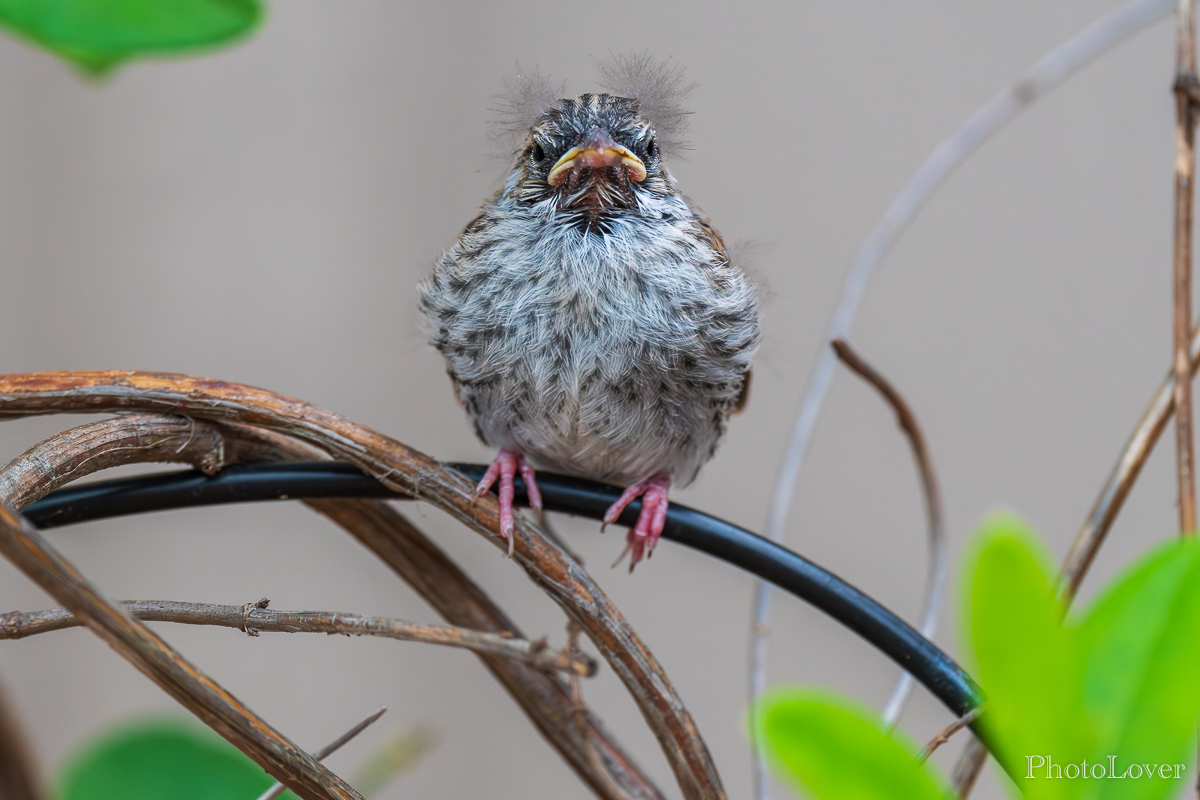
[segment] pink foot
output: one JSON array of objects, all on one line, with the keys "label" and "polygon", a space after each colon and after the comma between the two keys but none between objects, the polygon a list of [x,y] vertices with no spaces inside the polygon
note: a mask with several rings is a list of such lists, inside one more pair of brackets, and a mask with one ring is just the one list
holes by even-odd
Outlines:
[{"label": "pink foot", "polygon": [[668,507],[669,475],[659,474],[627,488],[616,502],[606,511],[602,528],[616,521],[624,509],[637,497],[642,496],[642,507],[636,526],[627,533],[627,547],[613,564],[614,568],[628,552],[631,556],[630,573],[644,556],[651,555],[662,533]]},{"label": "pink foot", "polygon": [[499,477],[499,499],[500,509],[499,534],[509,542],[508,557],[512,557],[515,545],[513,500],[515,475],[519,471],[526,486],[530,506],[535,509],[540,522],[542,514],[542,499],[536,482],[534,469],[527,464],[523,455],[512,450],[502,449],[497,455],[475,489],[474,498],[477,499],[487,492]]}]

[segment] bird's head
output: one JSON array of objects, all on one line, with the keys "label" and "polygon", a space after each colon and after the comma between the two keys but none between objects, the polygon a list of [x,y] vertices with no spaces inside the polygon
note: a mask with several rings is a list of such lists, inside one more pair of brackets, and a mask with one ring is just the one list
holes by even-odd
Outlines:
[{"label": "bird's head", "polygon": [[605,94],[585,94],[573,99],[562,99],[552,104],[530,129],[503,195],[513,202],[528,206],[548,204],[553,210],[578,213],[589,218],[636,211],[648,200],[678,193],[665,168],[655,130],[650,121],[639,114],[639,100]]}]

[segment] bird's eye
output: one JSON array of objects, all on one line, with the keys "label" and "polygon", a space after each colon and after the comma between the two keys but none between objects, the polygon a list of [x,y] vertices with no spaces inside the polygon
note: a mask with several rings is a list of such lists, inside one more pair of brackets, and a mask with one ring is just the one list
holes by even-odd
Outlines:
[{"label": "bird's eye", "polygon": [[648,142],[646,146],[646,150],[648,157],[653,158],[657,155],[657,147],[655,139],[651,137]]},{"label": "bird's eye", "polygon": [[532,157],[535,162],[540,162],[544,160],[545,154],[543,149],[540,143],[535,142],[532,149]]}]

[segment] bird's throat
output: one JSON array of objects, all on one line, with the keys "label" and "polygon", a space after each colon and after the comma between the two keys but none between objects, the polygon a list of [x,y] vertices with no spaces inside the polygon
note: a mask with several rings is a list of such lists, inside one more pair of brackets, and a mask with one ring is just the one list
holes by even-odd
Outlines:
[{"label": "bird's throat", "polygon": [[578,212],[588,216],[601,216],[609,212],[637,209],[637,204],[633,189],[620,166],[575,171],[560,187],[559,209]]}]

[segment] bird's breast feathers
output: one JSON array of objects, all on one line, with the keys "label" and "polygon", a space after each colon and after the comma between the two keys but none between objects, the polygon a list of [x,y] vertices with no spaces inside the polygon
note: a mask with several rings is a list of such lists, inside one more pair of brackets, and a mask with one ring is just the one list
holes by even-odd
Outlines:
[{"label": "bird's breast feathers", "polygon": [[664,468],[686,483],[711,452],[742,387],[758,337],[757,297],[743,275],[717,251],[689,210],[656,219],[634,216],[566,225],[551,215],[507,214],[493,207],[443,256],[432,279],[422,287],[422,303],[433,327],[433,342],[447,358],[450,372],[483,440],[497,447],[511,447],[552,468],[609,480],[638,480]]}]

